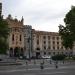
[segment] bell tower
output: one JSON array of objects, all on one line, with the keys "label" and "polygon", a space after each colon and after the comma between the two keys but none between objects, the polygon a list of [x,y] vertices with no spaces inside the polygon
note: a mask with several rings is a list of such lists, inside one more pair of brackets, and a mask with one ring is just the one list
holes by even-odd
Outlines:
[{"label": "bell tower", "polygon": [[0,17],[2,13],[2,3],[0,3]]}]

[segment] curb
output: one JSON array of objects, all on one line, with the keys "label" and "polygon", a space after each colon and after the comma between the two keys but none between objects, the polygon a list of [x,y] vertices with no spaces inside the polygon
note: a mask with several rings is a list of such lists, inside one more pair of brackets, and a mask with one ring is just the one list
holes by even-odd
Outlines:
[{"label": "curb", "polygon": [[0,66],[5,66],[16,65],[22,65],[22,63],[12,63],[6,62],[2,63],[1,61]]}]

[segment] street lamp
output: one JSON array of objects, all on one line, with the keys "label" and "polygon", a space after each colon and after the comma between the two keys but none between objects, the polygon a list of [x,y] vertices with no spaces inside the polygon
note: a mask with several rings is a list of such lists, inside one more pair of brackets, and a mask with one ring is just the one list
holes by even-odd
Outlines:
[{"label": "street lamp", "polygon": [[31,39],[29,35],[28,39],[28,43],[29,47],[28,51],[29,55],[29,60],[31,57],[30,51],[31,47],[31,40],[30,42]]}]

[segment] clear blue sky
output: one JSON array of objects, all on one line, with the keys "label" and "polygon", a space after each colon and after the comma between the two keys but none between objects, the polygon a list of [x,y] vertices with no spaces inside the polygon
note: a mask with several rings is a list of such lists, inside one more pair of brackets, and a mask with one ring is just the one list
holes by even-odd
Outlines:
[{"label": "clear blue sky", "polygon": [[16,15],[18,19],[21,19],[22,15],[24,18],[24,24],[28,25],[32,25],[33,28],[37,30],[49,31],[56,32],[58,31],[58,28],[59,24],[63,24],[63,20],[65,16],[66,13],[71,9],[71,5],[74,5],[75,3],[75,1],[73,0],[2,0],[2,1],[0,0],[3,4],[3,13],[4,17],[7,17],[8,14],[11,14],[13,17],[14,19]]}]

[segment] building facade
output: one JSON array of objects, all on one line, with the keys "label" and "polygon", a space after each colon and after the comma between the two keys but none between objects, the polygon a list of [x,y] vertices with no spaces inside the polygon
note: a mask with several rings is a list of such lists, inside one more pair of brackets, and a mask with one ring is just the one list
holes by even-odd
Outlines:
[{"label": "building facade", "polygon": [[17,18],[13,19],[14,18],[10,15],[8,15],[8,18],[7,16],[6,20],[8,23],[10,32],[8,38],[9,45],[9,49],[8,54],[9,52],[10,57],[16,57],[25,56],[29,58],[32,56],[32,26],[28,25],[24,25],[23,22],[24,21],[23,16],[21,20],[15,19]]},{"label": "building facade", "polygon": [[24,34],[24,51],[25,49],[24,56],[26,56],[28,58],[32,57],[32,26],[28,25],[24,25],[23,28],[24,26],[23,30]]},{"label": "building facade", "polygon": [[19,56],[22,55],[23,57],[24,53],[24,41],[23,28],[23,17],[21,21],[19,21],[15,18],[14,20],[11,15],[7,15],[9,16],[6,18],[6,20],[8,23],[10,32],[8,37],[9,45],[9,53],[11,57],[13,56],[17,57],[15,56]]},{"label": "building facade", "polygon": [[63,47],[61,37],[59,34],[60,33],[54,32],[38,31],[34,30],[33,30],[33,55],[37,57],[46,55],[50,55],[53,56],[51,55],[62,54],[68,54],[68,51]]},{"label": "building facade", "polygon": [[[6,19],[7,23],[8,21],[10,33],[8,37],[9,47],[8,53],[10,57],[14,57],[25,56],[28,58],[32,57],[33,56],[37,57],[37,58],[41,56],[47,55],[51,55],[52,57],[52,55],[61,54],[72,54],[73,51],[69,49],[70,50],[67,50],[63,47],[62,42],[61,36],[60,36],[58,32],[50,32],[42,31],[38,31],[34,29],[33,30],[31,25],[24,25],[23,23],[24,21],[23,16],[21,20],[15,19],[17,18],[13,19],[14,18],[10,15],[8,15],[8,17]],[[0,2],[0,15],[2,11],[2,5]]]},{"label": "building facade", "polygon": [[48,55],[52,56],[58,54],[64,54],[69,55],[69,54],[71,55],[72,54],[72,50],[68,49],[67,51],[62,44],[62,40],[61,37],[58,32],[50,32],[42,31],[38,31],[34,29],[33,30],[31,25],[24,25],[23,22],[23,17],[21,21],[16,20],[18,19],[11,20],[11,16],[9,15],[7,19],[9,26],[10,30],[9,41],[9,52],[10,56],[16,56],[14,57],[19,56],[26,56],[28,58],[32,58],[30,57],[35,56],[37,58],[41,56]]}]

